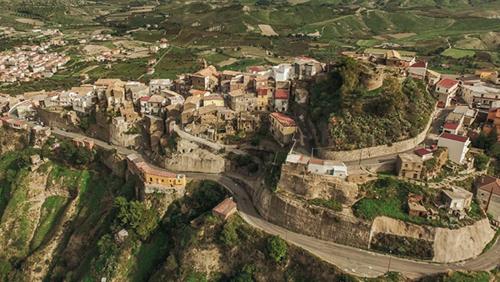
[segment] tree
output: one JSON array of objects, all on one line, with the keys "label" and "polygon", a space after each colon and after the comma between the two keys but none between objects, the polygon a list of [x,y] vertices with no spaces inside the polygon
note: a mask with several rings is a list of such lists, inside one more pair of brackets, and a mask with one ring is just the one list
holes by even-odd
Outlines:
[{"label": "tree", "polygon": [[482,171],[486,169],[489,161],[490,159],[487,155],[483,154],[480,154],[476,156],[474,160],[474,166],[478,171]]},{"label": "tree", "polygon": [[74,164],[80,165],[84,165],[88,164],[92,161],[94,156],[92,151],[85,149],[87,148],[77,147],[72,143],[66,140],[62,140],[60,144],[59,153],[59,158],[65,161],[70,162]]},{"label": "tree", "polygon": [[117,197],[115,200],[115,206],[118,211],[117,218],[121,227],[127,229],[131,229],[143,240],[147,239],[147,238],[154,229],[156,229],[158,222],[158,218],[156,212],[152,209],[148,209],[143,203],[136,201],[128,201],[123,197]]},{"label": "tree", "polygon": [[283,261],[286,258],[287,254],[287,245],[285,241],[278,236],[271,236],[267,241],[267,250],[268,254],[274,261],[278,263]]},{"label": "tree", "polygon": [[115,243],[111,235],[107,234],[100,238],[97,244],[99,256],[93,261],[94,277],[112,277],[114,272],[117,267],[117,257],[120,251],[118,247]]},{"label": "tree", "polygon": [[252,282],[254,281],[253,276],[256,270],[256,269],[255,265],[251,264],[246,264],[248,265],[244,265],[242,269],[229,281],[234,282]]}]

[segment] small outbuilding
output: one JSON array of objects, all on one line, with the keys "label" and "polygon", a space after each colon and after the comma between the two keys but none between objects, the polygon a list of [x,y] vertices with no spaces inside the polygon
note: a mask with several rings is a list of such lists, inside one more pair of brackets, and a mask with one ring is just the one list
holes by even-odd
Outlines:
[{"label": "small outbuilding", "polygon": [[212,213],[216,216],[224,220],[226,220],[237,211],[237,206],[235,202],[234,202],[232,198],[227,198],[224,200],[215,207],[212,209]]}]

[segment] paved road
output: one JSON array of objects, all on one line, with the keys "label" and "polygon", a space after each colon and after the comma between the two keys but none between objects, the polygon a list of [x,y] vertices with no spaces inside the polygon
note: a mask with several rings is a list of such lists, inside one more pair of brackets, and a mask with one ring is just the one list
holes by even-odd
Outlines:
[{"label": "paved road", "polygon": [[[248,224],[269,234],[278,235],[287,241],[310,252],[323,260],[335,265],[345,271],[359,276],[370,277],[380,276],[386,272],[390,262],[390,270],[399,272],[410,278],[417,278],[422,276],[446,271],[451,269],[456,270],[489,270],[500,264],[500,244],[496,244],[484,254],[474,259],[461,263],[441,264],[410,260],[385,255],[343,245],[323,240],[293,232],[264,220],[257,212],[250,197],[247,192],[246,188],[237,183],[227,176],[222,174],[186,173],[187,177],[200,180],[213,180],[222,185],[232,193],[238,205],[238,209],[241,216]],[[123,147],[111,145],[105,142],[85,136],[81,134],[54,129],[54,134],[70,138],[87,138],[93,140],[95,144],[107,149],[115,149],[121,154],[126,155],[137,152]]]},{"label": "paved road", "polygon": [[73,139],[77,139],[81,138],[91,140],[99,147],[109,150],[116,149],[118,153],[119,153],[126,156],[130,154],[137,153],[136,151],[120,146],[109,144],[106,142],[94,138],[88,137],[82,134],[71,132],[61,130],[57,128],[53,128],[52,131],[53,134],[60,137],[64,137]]},{"label": "paved road", "polygon": [[227,176],[222,175],[195,173],[191,173],[186,175],[191,178],[200,180],[205,179],[216,181],[232,192],[237,203],[239,212],[242,217],[247,223],[256,228],[260,229],[269,234],[278,235],[287,241],[310,252],[323,260],[335,265],[345,271],[359,276],[368,277],[375,277],[384,274],[388,269],[390,262],[390,271],[396,271],[401,273],[410,278],[416,278],[435,273],[445,272],[451,269],[456,270],[489,270],[500,264],[500,244],[496,244],[488,251],[484,254],[476,258],[462,263],[442,264],[419,261],[409,260],[372,252],[323,240],[293,232],[264,220],[255,209],[249,196],[246,191],[246,189]]}]

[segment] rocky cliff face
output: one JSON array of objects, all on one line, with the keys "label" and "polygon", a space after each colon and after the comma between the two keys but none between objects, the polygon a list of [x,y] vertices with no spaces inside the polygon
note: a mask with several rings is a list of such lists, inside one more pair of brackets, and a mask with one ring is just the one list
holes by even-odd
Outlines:
[{"label": "rocky cliff face", "polygon": [[303,201],[296,200],[281,193],[274,193],[264,188],[254,190],[252,198],[260,214],[267,220],[278,225],[285,227],[293,231],[315,237],[361,248],[367,248],[370,235],[370,224],[360,220],[351,215],[337,212],[324,208],[309,205]]},{"label": "rocky cliff face", "polygon": [[164,167],[171,170],[178,171],[205,172],[203,173],[222,173],[225,169],[225,160],[221,155],[217,155],[199,147],[199,146],[192,142],[184,140],[179,140],[177,147],[177,151],[170,157],[164,159]]},{"label": "rocky cliff face", "polygon": [[358,195],[358,186],[355,184],[347,182],[342,179],[337,177],[307,173],[306,171],[297,169],[294,165],[288,164],[284,164],[282,167],[282,176],[277,186],[279,191],[284,191],[302,196],[306,199],[322,198],[325,199],[334,199],[339,202],[346,205],[351,205],[355,200]]},{"label": "rocky cliff face", "polygon": [[8,152],[21,150],[27,146],[29,142],[29,138],[25,137],[28,135],[23,131],[19,131],[11,129],[0,128],[0,155]]}]

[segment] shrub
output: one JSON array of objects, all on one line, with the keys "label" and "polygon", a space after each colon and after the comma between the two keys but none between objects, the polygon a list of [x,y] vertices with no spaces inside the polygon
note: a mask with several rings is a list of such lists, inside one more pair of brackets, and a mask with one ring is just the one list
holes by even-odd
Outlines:
[{"label": "shrub", "polygon": [[233,247],[239,244],[239,239],[237,231],[237,226],[232,222],[227,222],[223,227],[222,231],[221,232],[220,239],[224,245],[231,247]]},{"label": "shrub", "polygon": [[287,254],[287,245],[285,241],[278,236],[272,236],[268,238],[267,243],[267,252],[270,257],[277,263],[281,262],[286,258]]},{"label": "shrub", "polygon": [[254,281],[253,276],[256,270],[256,269],[255,265],[251,264],[246,264],[248,265],[244,265],[243,268],[229,281],[236,282],[252,282]]},{"label": "shrub", "polygon": [[342,209],[342,205],[338,202],[336,200],[332,199],[326,200],[328,199],[314,198],[316,199],[309,200],[308,203],[313,205],[320,206],[331,209],[335,211],[341,211]]}]

